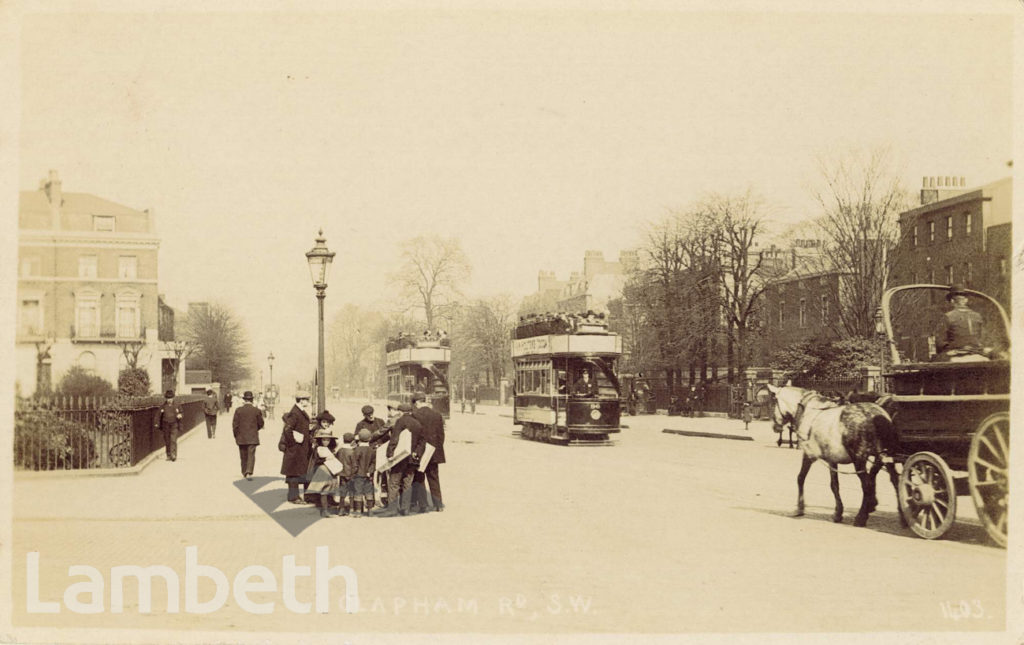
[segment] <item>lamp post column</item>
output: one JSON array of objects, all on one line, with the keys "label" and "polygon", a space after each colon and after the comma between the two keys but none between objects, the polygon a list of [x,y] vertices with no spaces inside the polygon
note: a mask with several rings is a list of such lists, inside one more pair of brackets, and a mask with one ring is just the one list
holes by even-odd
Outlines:
[{"label": "lamp post column", "polygon": [[317,289],[318,311],[319,340],[318,345],[318,373],[317,410],[318,414],[324,411],[325,407],[325,350],[324,341],[325,337],[324,324],[324,309],[325,289]]}]

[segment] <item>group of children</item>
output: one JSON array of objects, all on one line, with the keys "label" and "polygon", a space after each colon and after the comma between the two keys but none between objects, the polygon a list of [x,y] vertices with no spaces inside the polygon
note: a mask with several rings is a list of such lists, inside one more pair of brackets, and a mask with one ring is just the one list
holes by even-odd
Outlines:
[{"label": "group of children", "polygon": [[[374,478],[376,471],[376,449],[370,444],[375,438],[369,428],[364,427],[356,433],[351,432],[343,434],[340,445],[332,429],[335,419],[328,411],[319,414],[317,427],[313,434],[314,447],[310,462],[309,493],[319,494],[320,517],[359,516],[368,516],[374,504],[375,496]],[[336,512],[331,514],[332,506],[337,506]]]}]

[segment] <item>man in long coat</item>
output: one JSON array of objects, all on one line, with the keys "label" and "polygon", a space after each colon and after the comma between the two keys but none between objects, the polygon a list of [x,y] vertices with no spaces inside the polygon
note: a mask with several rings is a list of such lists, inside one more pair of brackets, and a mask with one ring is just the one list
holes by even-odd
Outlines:
[{"label": "man in long coat", "polygon": [[426,443],[432,445],[435,450],[425,469],[425,476],[435,510],[441,512],[444,508],[439,480],[438,464],[445,463],[444,442],[445,434],[443,417],[431,407],[425,396],[417,393],[414,397],[415,410],[412,415],[419,421],[423,428],[419,437],[414,437],[412,454],[423,457]]},{"label": "man in long coat", "polygon": [[283,453],[281,474],[285,476],[288,487],[288,502],[300,504],[306,503],[298,487],[308,485],[306,478],[312,447],[310,432],[310,393],[302,391],[295,394],[296,402],[292,409],[283,416],[284,426],[278,447]]},{"label": "man in long coat", "polygon": [[243,477],[250,479],[253,473],[256,448],[259,444],[259,430],[264,427],[264,419],[260,410],[253,405],[253,394],[250,390],[243,393],[243,405],[235,411],[232,423],[235,440],[239,450],[241,469]]},{"label": "man in long coat", "polygon": [[208,438],[214,438],[216,431],[217,415],[220,408],[217,398],[212,389],[206,389],[206,397],[203,402],[204,412],[208,434]]}]

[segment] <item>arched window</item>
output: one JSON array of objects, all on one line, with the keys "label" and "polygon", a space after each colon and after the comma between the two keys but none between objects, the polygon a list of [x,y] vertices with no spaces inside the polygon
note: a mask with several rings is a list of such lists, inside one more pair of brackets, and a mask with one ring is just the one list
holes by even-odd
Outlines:
[{"label": "arched window", "polygon": [[100,292],[86,289],[75,293],[75,336],[81,338],[98,338],[100,334]]},{"label": "arched window", "polygon": [[117,337],[135,339],[140,337],[140,300],[141,296],[139,292],[131,290],[126,290],[117,293],[116,298],[116,310],[115,308]]},{"label": "arched window", "polygon": [[96,358],[94,353],[90,351],[84,351],[79,356],[77,360],[77,365],[83,369],[94,373],[96,366]]}]

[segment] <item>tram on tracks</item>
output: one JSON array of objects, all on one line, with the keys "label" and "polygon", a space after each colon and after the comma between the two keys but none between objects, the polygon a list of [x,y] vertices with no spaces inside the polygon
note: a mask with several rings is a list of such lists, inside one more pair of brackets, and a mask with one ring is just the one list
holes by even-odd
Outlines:
[{"label": "tram on tracks", "polygon": [[589,314],[551,314],[523,318],[513,332],[511,352],[515,368],[515,381],[513,419],[524,439],[564,445],[613,445],[608,435],[620,432],[621,394],[615,365],[623,350],[619,334],[609,331],[604,316]]},{"label": "tram on tracks", "polygon": [[390,405],[396,406],[401,403],[411,403],[413,395],[418,392],[424,393],[434,409],[445,418],[449,418],[450,408],[449,367],[450,361],[450,341],[444,334],[425,334],[420,336],[401,334],[386,342],[387,398]]},{"label": "tram on tracks", "polygon": [[894,403],[893,426],[898,438],[895,459],[902,464],[898,492],[899,509],[912,531],[922,538],[935,539],[949,531],[957,514],[957,497],[971,495],[979,518],[993,541],[1006,547],[1009,517],[1010,375],[1010,319],[998,301],[981,292],[962,288],[955,294],[965,296],[967,308],[980,315],[979,346],[936,354],[936,335],[928,335],[942,320],[951,289],[945,285],[917,284],[889,288],[883,296],[879,314],[890,352],[891,366],[883,375]]}]

